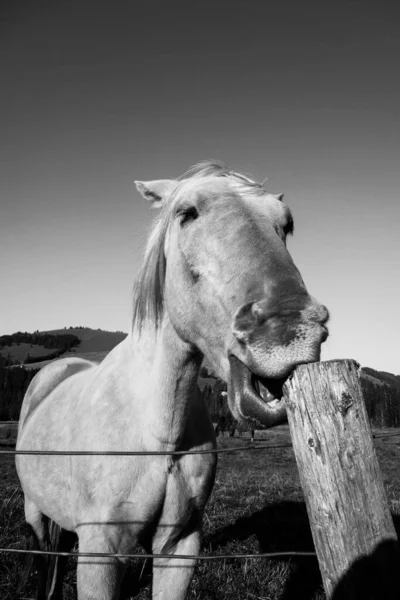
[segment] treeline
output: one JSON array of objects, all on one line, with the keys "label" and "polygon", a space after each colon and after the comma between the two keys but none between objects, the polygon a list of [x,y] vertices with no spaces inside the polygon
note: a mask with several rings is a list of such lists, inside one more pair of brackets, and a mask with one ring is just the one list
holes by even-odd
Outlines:
[{"label": "treeline", "polygon": [[[375,383],[361,373],[361,385],[365,403],[371,426],[376,427],[400,427],[400,377],[387,373],[377,372],[371,369],[366,368],[361,370],[367,374],[372,376],[379,381]],[[206,384],[203,390],[203,396],[205,400],[212,419],[214,423],[218,423],[221,417],[225,417],[227,424],[227,428],[229,428],[233,419],[229,410],[226,397],[221,393],[227,390],[226,384],[219,379],[216,379],[214,384]],[[208,376],[206,372],[201,375]],[[379,380],[376,374],[380,375]]]},{"label": "treeline", "polygon": [[400,427],[400,385],[399,387],[386,383],[376,384],[366,377],[361,376],[361,385],[367,412],[372,427]]},{"label": "treeline", "polygon": [[400,389],[400,375],[394,375],[394,374],[382,371],[377,371],[371,368],[367,367],[363,367],[361,370],[362,372],[375,378],[385,383]]},{"label": "treeline", "polygon": [[53,350],[47,354],[32,356],[28,353],[24,360],[17,360],[12,357],[10,351],[6,357],[0,355],[0,366],[10,366],[23,363],[28,364],[46,360],[53,360],[72,348],[80,345],[80,339],[75,335],[67,333],[55,334],[42,333],[36,332],[32,333],[22,332],[18,332],[13,334],[0,336],[0,348],[9,347],[15,344],[18,345],[22,343],[29,344],[32,346],[41,346],[46,349]]},{"label": "treeline", "polygon": [[24,395],[30,383],[40,369],[34,369],[28,370],[22,367],[7,368],[0,365],[0,421],[18,421]]},{"label": "treeline", "polygon": [[361,383],[363,391],[365,403],[371,424],[376,427],[400,427],[400,376],[390,373],[382,371],[377,371],[368,367],[361,368]]},{"label": "treeline", "polygon": [[68,333],[64,334],[53,334],[34,332],[36,333],[17,332],[13,334],[0,336],[0,347],[10,346],[14,344],[27,343],[42,346],[48,349],[61,349],[65,351],[80,344],[80,340],[77,336]]},{"label": "treeline", "polygon": [[[372,369],[362,369],[367,376],[361,374],[361,384],[368,415],[372,426],[377,427],[400,427],[400,381],[398,376],[385,373],[381,383],[376,383],[369,378],[372,374]],[[0,356],[0,420],[18,420],[23,397],[31,381],[39,369],[26,369],[22,367],[7,367],[5,359]],[[229,411],[226,396],[227,387],[225,383],[203,369],[202,376],[212,377],[213,381],[205,385],[202,392],[213,422],[217,423],[221,417],[225,417],[228,429],[234,420]]]}]

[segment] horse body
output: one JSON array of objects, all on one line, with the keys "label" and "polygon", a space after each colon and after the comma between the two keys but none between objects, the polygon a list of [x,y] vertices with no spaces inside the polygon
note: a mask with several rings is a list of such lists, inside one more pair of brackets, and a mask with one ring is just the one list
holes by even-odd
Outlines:
[{"label": "horse body", "polygon": [[[135,353],[132,336],[128,336],[98,366],[75,358],[60,360],[42,369],[27,396],[27,405],[31,404],[32,412],[24,415],[19,435],[18,449],[40,450],[139,451],[213,449],[215,445],[213,427],[196,382],[198,359],[191,366],[187,356],[179,356],[171,346],[169,356],[149,344],[148,352],[155,358],[151,362],[153,374],[152,389],[149,385],[149,375],[140,368],[149,363],[149,355]],[[42,542],[47,536],[43,514],[64,529],[78,533],[80,552],[130,553],[139,542],[156,553],[173,552],[182,547],[181,538],[186,540],[186,553],[198,552],[201,515],[213,484],[216,461],[214,454],[167,456],[43,456],[17,457],[17,471],[24,486],[26,519]],[[87,586],[87,564],[98,562],[86,558],[78,568],[78,588]],[[102,577],[92,577],[99,599],[107,587],[103,582],[112,579],[108,572]],[[47,392],[56,374],[58,383],[39,403],[42,388]],[[170,362],[170,373],[156,358]],[[156,570],[156,587],[162,571],[167,576],[168,570]],[[180,378],[181,382],[171,390],[168,384]],[[183,358],[184,373],[175,372]],[[32,392],[37,403],[28,403]],[[164,581],[159,586],[171,593]],[[67,374],[63,380],[59,374],[62,370]],[[92,598],[82,590],[82,598]],[[175,415],[171,406],[177,404]]]},{"label": "horse body", "polygon": [[[181,179],[136,183],[141,194],[162,210],[150,237],[137,283],[132,333],[98,365],[75,358],[60,360],[42,369],[31,383],[22,405],[17,450],[114,451],[136,451],[213,450],[216,444],[213,426],[196,382],[204,355],[216,373],[228,383],[228,403],[234,416],[267,427],[284,422],[286,414],[278,383],[300,363],[319,360],[321,343],[326,339],[328,311],[310,296],[286,248],[286,237],[292,228],[292,218],[281,197],[268,194],[262,186],[217,164],[201,165]],[[198,555],[200,547],[201,518],[215,478],[216,454],[205,454],[129,456],[104,456],[17,455],[17,468],[25,497],[25,516],[41,549],[64,549],[65,531],[74,531],[79,537],[79,552],[130,553],[138,543],[154,553]],[[124,561],[114,557],[78,558],[78,600],[118,600]],[[153,600],[184,600],[195,567],[193,559],[153,559]],[[62,575],[57,568],[46,577],[46,563],[41,564],[38,600],[62,597]]]}]

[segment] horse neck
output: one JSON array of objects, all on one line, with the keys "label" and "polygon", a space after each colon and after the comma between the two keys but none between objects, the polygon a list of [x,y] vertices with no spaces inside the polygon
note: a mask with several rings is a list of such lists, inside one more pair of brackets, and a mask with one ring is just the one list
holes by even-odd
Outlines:
[{"label": "horse neck", "polygon": [[157,331],[151,324],[143,324],[140,334],[134,330],[132,334],[132,340],[134,351],[134,372],[138,389],[138,394],[145,417],[145,421],[151,437],[155,436],[159,441],[173,447],[178,446],[186,429],[187,417],[191,399],[195,393],[198,375],[203,356],[179,338],[166,315]]}]

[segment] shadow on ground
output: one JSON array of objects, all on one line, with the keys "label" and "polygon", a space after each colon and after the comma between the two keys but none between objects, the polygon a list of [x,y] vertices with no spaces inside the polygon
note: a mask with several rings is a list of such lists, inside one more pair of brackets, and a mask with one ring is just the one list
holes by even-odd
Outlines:
[{"label": "shadow on ground", "polygon": [[[240,518],[234,523],[218,530],[205,540],[213,551],[233,540],[242,541],[255,534],[258,541],[260,553],[275,552],[315,552],[305,503],[289,501],[270,505],[248,516]],[[316,557],[299,557],[293,556],[286,559],[281,557],[277,560],[289,560],[292,566],[292,574],[285,587],[281,600],[310,600],[322,586],[322,582]]]},{"label": "shadow on ground", "polygon": [[[305,503],[288,501],[267,506],[249,516],[240,518],[234,523],[218,530],[206,539],[207,545],[214,551],[232,541],[242,541],[253,535],[257,537],[260,553],[275,552],[315,552]],[[391,540],[379,545],[372,555],[356,561],[335,590],[332,600],[341,600],[345,598],[363,598],[363,600],[375,600],[379,599],[394,600],[399,597],[400,581],[400,558],[399,545]],[[293,557],[288,558],[292,566],[292,574],[287,582],[281,600],[312,600],[318,590],[322,590],[322,581],[316,557]],[[400,540],[400,516],[392,515],[397,535]]]}]

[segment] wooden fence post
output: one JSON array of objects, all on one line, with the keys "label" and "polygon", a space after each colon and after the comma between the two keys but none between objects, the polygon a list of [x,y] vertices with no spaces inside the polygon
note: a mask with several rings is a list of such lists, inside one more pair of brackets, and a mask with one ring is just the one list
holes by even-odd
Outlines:
[{"label": "wooden fence post", "polygon": [[325,591],[328,600],[398,600],[400,596],[400,566],[397,539],[383,484],[359,381],[359,366],[354,360],[336,360],[299,366],[284,387],[290,431]]}]

